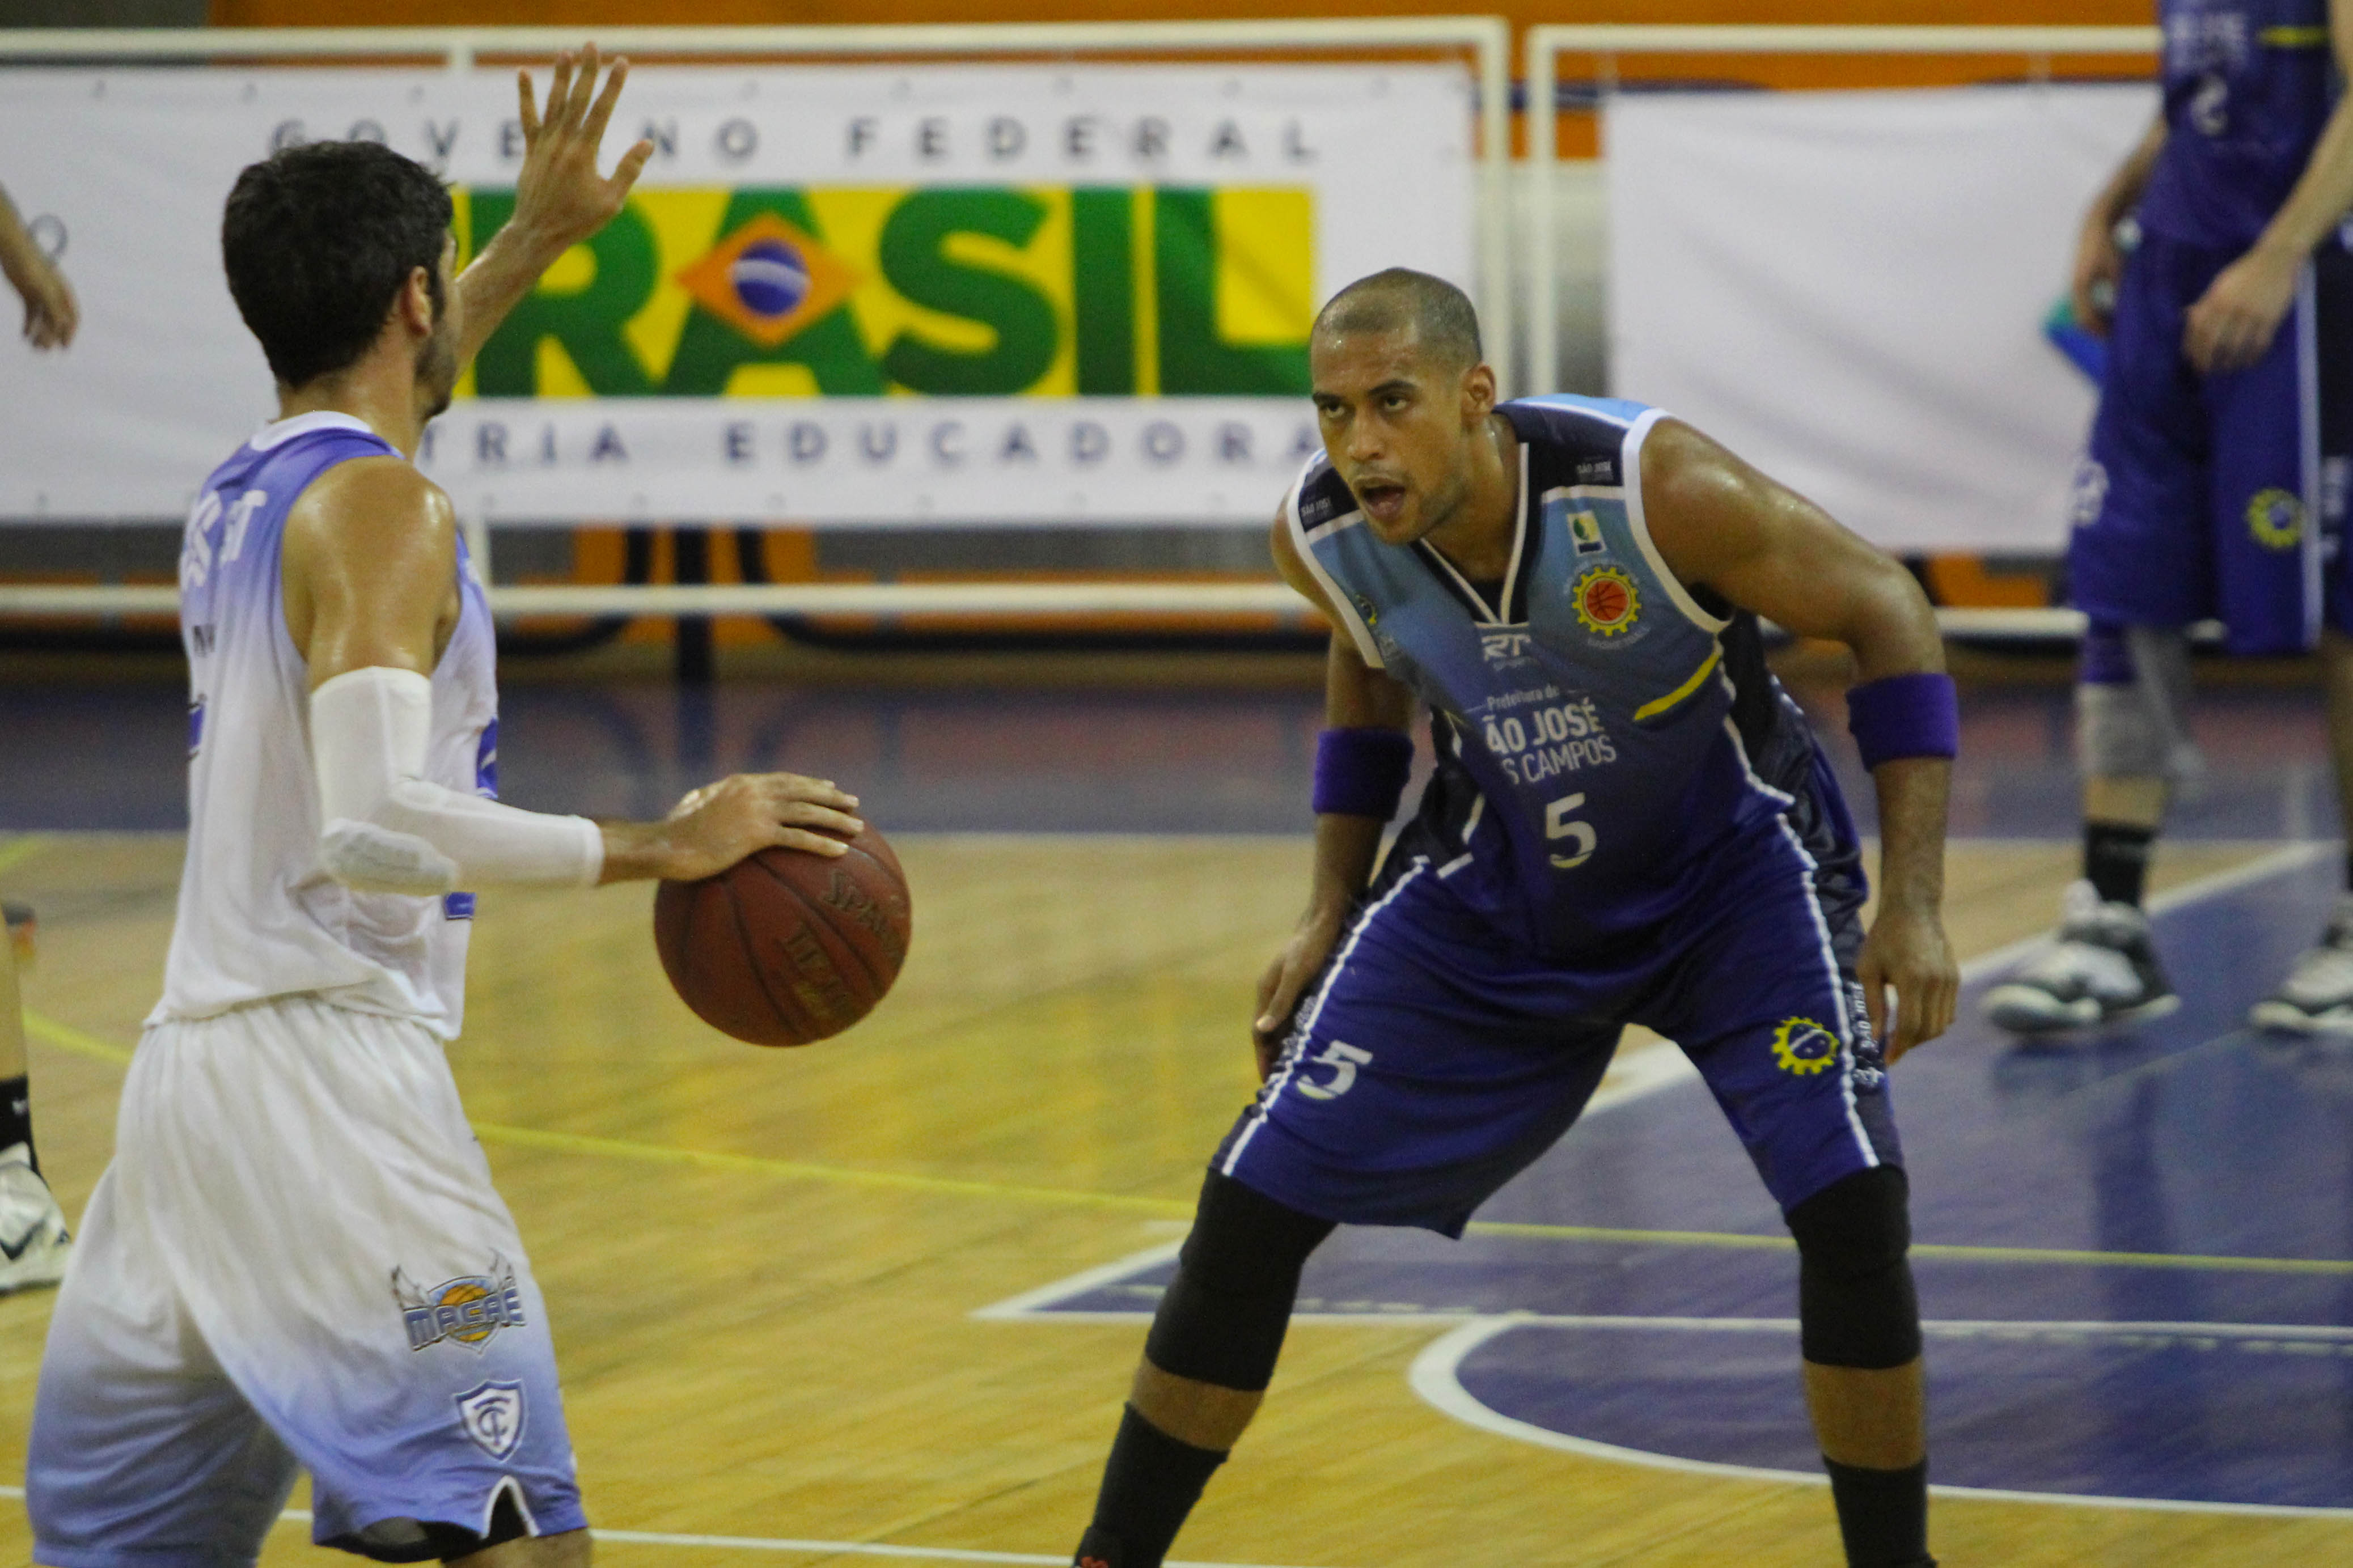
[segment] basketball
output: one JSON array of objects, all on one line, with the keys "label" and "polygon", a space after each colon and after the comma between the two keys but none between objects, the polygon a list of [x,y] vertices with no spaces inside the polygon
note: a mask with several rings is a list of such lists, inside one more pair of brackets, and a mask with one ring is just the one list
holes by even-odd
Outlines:
[{"label": "basketball", "polygon": [[913,921],[903,869],[887,842],[870,826],[839,858],[775,847],[758,851],[723,873],[696,882],[660,882],[654,904],[655,941],[664,970],[681,1000],[705,1023],[740,1040],[765,1046],[799,1046],[838,1035],[867,1016],[891,988],[905,959]]}]

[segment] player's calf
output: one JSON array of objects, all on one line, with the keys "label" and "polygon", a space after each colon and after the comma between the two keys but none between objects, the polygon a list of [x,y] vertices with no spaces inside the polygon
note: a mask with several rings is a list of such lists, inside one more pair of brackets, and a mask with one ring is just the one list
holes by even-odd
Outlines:
[{"label": "player's calf", "polygon": [[1885,1164],[1850,1175],[1797,1205],[1786,1216],[1800,1253],[1800,1322],[1808,1394],[1828,1471],[1850,1568],[1927,1568],[1926,1436],[1918,1308],[1908,1264],[1908,1187],[1902,1169]]},{"label": "player's calf", "polygon": [[1106,1467],[1093,1518],[1073,1557],[1080,1568],[1158,1568],[1189,1511],[1257,1409],[1277,1362],[1305,1259],[1334,1227],[1331,1223],[1298,1213],[1215,1171],[1205,1181],[1194,1226],[1155,1318],[1145,1352]]}]

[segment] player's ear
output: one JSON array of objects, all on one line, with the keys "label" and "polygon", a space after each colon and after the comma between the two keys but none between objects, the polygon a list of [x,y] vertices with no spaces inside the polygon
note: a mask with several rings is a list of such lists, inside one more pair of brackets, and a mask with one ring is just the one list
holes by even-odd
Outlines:
[{"label": "player's ear", "polygon": [[1484,421],[1495,405],[1497,399],[1497,383],[1492,367],[1482,362],[1474,364],[1463,373],[1461,383],[1461,402],[1465,427],[1469,428]]},{"label": "player's ear", "polygon": [[434,278],[426,267],[414,267],[395,300],[392,314],[419,336],[430,335],[438,319],[434,300]]}]

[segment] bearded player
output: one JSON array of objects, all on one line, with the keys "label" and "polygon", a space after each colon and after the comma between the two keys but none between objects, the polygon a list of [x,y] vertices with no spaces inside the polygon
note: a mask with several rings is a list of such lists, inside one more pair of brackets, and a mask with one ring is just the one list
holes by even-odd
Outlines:
[{"label": "bearded player", "polygon": [[520,86],[526,153],[511,223],[455,278],[450,196],[426,168],[370,143],[304,146],[244,170],[227,205],[222,245],[231,291],[279,381],[281,414],[211,476],[188,522],[181,572],[184,638],[192,670],[191,832],[164,989],[124,1083],[115,1158],[96,1190],[54,1315],[38,1390],[26,1480],[38,1563],[56,1568],[216,1568],[253,1563],[300,1468],[311,1475],[315,1540],[385,1562],[448,1561],[503,1568],[590,1561],[542,1295],[459,1102],[443,1048],[459,1032],[472,889],[709,876],[766,845],[839,854],[856,801],[827,784],[789,775],[735,776],[696,793],[665,823],[602,825],[497,805],[492,622],[442,493],[411,466],[426,422],[446,406],[461,367],[554,260],[614,216],[652,149],[641,142],[600,178],[596,152],[627,72],[617,61],[599,93],[595,49],[557,60],[543,123],[527,75]]},{"label": "bearded player", "polygon": [[[1264,1087],[1213,1158],[1193,1228],[1156,1315],[1077,1561],[1090,1568],[1155,1568],[1269,1386],[1304,1260],[1338,1223],[1418,1226],[1458,1237],[1476,1207],[1569,1128],[1601,1079],[1623,1025],[1639,1022],[1680,1043],[1723,1106],[1798,1241],[1804,1384],[1850,1563],[1861,1568],[1928,1565],[1921,1331],[1908,1266],[1907,1191],[1883,1064],[1948,1026],[1959,982],[1940,922],[1946,801],[1957,720],[1931,608],[1904,568],[1688,426],[1631,402],[1556,396],[1498,405],[1469,300],[1440,279],[1397,269],[1354,283],[1324,307],[1311,339],[1312,389],[1324,443],[1287,497],[1271,542],[1283,574],[1334,623],[1315,789],[1316,860],[1307,912],[1263,979],[1255,1032]],[[1757,617],[1852,647],[1862,679],[1849,694],[1850,721],[1880,795],[1882,904],[1866,934],[1858,839],[1807,722],[1764,668]],[[1381,836],[1408,777],[1416,699],[1430,706],[1437,769],[1416,816],[1376,869]]]}]

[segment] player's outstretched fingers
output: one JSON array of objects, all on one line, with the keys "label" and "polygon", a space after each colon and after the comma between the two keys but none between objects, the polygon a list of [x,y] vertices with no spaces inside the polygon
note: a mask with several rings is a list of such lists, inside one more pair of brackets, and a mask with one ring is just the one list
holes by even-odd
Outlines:
[{"label": "player's outstretched fingers", "polygon": [[535,101],[534,89],[530,72],[526,69],[518,71],[518,115],[526,151],[536,142],[542,127]]},{"label": "player's outstretched fingers", "polygon": [[580,65],[565,105],[563,124],[567,133],[575,132],[582,127],[593,100],[601,62],[594,42],[585,45],[580,55]]},{"label": "player's outstretched fingers", "polygon": [[600,143],[628,74],[628,63],[625,57],[616,57],[611,66],[603,90],[598,94],[587,113],[584,126],[584,137],[592,146]]}]

